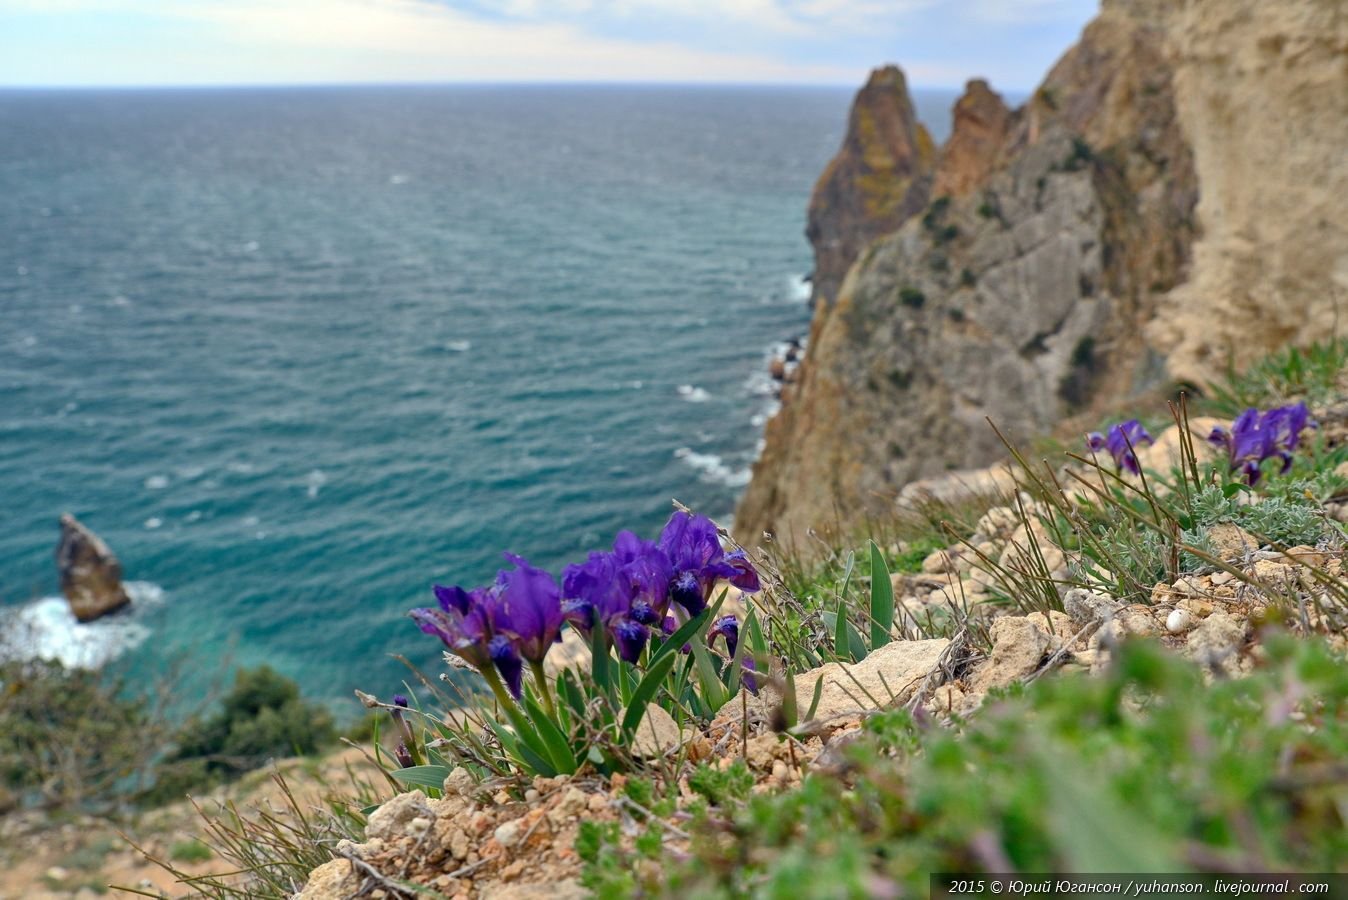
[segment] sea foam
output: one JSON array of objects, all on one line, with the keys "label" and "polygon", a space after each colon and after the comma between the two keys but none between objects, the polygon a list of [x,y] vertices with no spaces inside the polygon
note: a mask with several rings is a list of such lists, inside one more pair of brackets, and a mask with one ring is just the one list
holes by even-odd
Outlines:
[{"label": "sea foam", "polygon": [[143,643],[150,635],[150,629],[140,620],[146,609],[161,604],[164,599],[164,590],[154,583],[133,581],[124,583],[132,602],[130,608],[90,623],[80,624],[63,596],[45,597],[2,613],[6,640],[0,643],[0,659],[54,659],[69,667],[93,669],[100,668]]},{"label": "sea foam", "polygon": [[752,471],[747,467],[737,469],[727,465],[720,455],[697,452],[688,447],[681,447],[674,451],[674,456],[680,459],[699,472],[703,480],[719,483],[734,488],[743,487],[749,483]]}]

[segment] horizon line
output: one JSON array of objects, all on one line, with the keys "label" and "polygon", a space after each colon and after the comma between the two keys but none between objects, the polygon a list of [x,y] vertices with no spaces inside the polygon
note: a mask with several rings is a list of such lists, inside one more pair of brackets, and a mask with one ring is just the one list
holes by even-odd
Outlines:
[{"label": "horizon line", "polygon": [[[45,91],[170,91],[259,90],[427,87],[486,88],[515,87],[728,88],[803,88],[859,90],[866,82],[816,81],[604,80],[590,79],[526,80],[436,80],[249,82],[167,83],[136,83],[102,84],[96,83],[12,84],[0,83],[0,92]],[[966,89],[966,85],[958,85],[908,82],[909,91],[927,90],[960,93]],[[1006,94],[1031,94],[1033,88],[991,86],[995,92]],[[969,81],[982,76],[971,76]]]}]

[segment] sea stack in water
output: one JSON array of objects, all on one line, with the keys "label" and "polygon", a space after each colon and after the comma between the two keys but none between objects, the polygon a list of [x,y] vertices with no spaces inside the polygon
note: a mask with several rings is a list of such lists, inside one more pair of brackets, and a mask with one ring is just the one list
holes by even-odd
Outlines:
[{"label": "sea stack in water", "polygon": [[60,516],[61,534],[56,554],[62,589],[78,622],[89,622],[129,605],[130,599],[121,581],[122,570],[119,561],[103,540],[67,513]]}]

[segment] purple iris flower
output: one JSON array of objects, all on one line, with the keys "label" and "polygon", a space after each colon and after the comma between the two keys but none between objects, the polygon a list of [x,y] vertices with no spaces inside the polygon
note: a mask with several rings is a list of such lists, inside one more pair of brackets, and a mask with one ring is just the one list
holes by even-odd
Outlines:
[{"label": "purple iris flower", "polygon": [[563,614],[568,622],[588,636],[596,626],[601,628],[618,648],[620,658],[636,663],[650,636],[650,626],[660,623],[669,604],[670,564],[664,553],[653,542],[643,541],[631,532],[623,531],[615,538],[613,551],[608,553],[591,553],[584,563],[569,566],[563,573]]},{"label": "purple iris flower", "polygon": [[1153,439],[1137,419],[1132,419],[1111,426],[1106,433],[1092,432],[1087,435],[1087,447],[1093,454],[1103,450],[1107,451],[1114,461],[1118,470],[1127,471],[1133,474],[1140,474],[1140,466],[1134,451],[1140,444],[1153,444]]},{"label": "purple iris flower", "polygon": [[735,550],[727,553],[721,545],[716,526],[707,517],[676,511],[665,526],[659,540],[659,548],[665,553],[673,569],[669,592],[672,601],[683,607],[690,616],[697,615],[705,608],[715,581],[724,579],[745,592],[759,591],[760,583],[757,573],[743,551]]},{"label": "purple iris flower", "polygon": [[460,587],[434,586],[439,608],[413,609],[410,614],[424,632],[439,637],[449,649],[481,672],[494,665],[513,696],[520,698],[523,660],[540,663],[551,645],[559,640],[563,616],[559,589],[553,576],[518,557],[506,553],[506,558],[517,567],[512,571],[500,571],[493,585],[467,591]]},{"label": "purple iris flower", "polygon": [[619,657],[625,661],[635,664],[639,659],[650,637],[650,630],[648,626],[638,622],[631,618],[622,618],[615,621],[610,628],[610,632],[618,649]]},{"label": "purple iris flower", "polygon": [[511,638],[514,647],[521,657],[535,663],[542,662],[552,644],[560,641],[560,630],[564,622],[559,588],[555,578],[544,570],[534,567],[521,557],[506,554],[507,560],[515,564],[516,570],[499,572],[495,586],[503,609],[502,621],[498,623],[498,630]]},{"label": "purple iris flower", "polygon": [[469,592],[457,587],[447,588],[436,585],[434,591],[439,604],[439,608],[420,608],[411,610],[409,614],[423,632],[440,638],[448,649],[479,670],[485,670],[491,663],[487,645],[498,605],[488,589],[482,588]]},{"label": "purple iris flower", "polygon": [[489,657],[499,673],[510,694],[517,699],[521,697],[523,661],[517,647],[510,638],[503,634],[494,636],[488,643]]},{"label": "purple iris flower", "polygon": [[1226,451],[1230,473],[1240,472],[1250,485],[1257,484],[1262,474],[1261,464],[1264,460],[1278,456],[1282,462],[1282,474],[1291,467],[1295,450],[1299,444],[1301,432],[1308,427],[1316,427],[1304,403],[1275,408],[1262,413],[1254,408],[1247,409],[1234,420],[1229,430],[1220,426],[1214,427],[1208,438],[1211,444]]},{"label": "purple iris flower", "polygon": [[[737,651],[739,638],[739,624],[736,615],[727,615],[718,618],[708,632],[708,646],[712,646],[716,637],[721,636],[725,641],[729,657],[733,659]],[[757,695],[758,691],[757,681],[752,673],[756,670],[754,660],[751,654],[746,653],[741,662],[741,679],[745,686],[752,694]]]}]

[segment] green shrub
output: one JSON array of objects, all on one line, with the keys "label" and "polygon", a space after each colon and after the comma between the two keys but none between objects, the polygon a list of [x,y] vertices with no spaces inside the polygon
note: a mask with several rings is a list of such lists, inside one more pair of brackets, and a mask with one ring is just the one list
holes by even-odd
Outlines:
[{"label": "green shrub", "polygon": [[301,698],[297,684],[265,666],[237,672],[232,690],[222,701],[219,711],[204,719],[190,719],[175,736],[175,748],[164,760],[155,787],[144,795],[143,802],[154,803],[178,798],[191,790],[258,767],[273,758],[312,754],[331,743],[337,735],[329,711]]},{"label": "green shrub", "polygon": [[127,694],[122,679],[99,671],[66,668],[56,661],[31,660],[0,663],[0,785],[11,791],[22,805],[108,809],[123,801],[127,788],[146,778],[167,730],[156,703],[148,696]]},{"label": "green shrub", "polygon": [[920,309],[925,303],[925,295],[919,290],[911,286],[905,286],[899,290],[899,298],[902,304],[913,309]]}]

